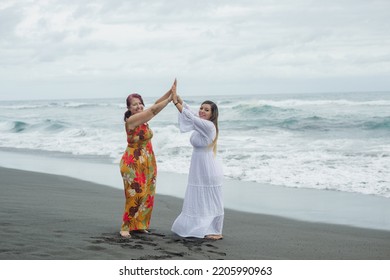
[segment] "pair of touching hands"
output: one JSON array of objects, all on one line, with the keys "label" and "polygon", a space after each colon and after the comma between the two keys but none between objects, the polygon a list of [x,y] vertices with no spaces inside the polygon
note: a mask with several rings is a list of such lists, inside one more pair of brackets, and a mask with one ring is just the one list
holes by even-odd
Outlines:
[{"label": "pair of touching hands", "polygon": [[182,104],[182,99],[177,94],[177,80],[176,78],[170,90],[171,95],[170,96],[170,100],[175,104],[179,103]]}]

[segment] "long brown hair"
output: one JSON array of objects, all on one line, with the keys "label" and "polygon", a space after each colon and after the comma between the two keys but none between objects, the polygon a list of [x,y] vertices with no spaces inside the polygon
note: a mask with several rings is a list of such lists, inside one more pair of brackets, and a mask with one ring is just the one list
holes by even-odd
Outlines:
[{"label": "long brown hair", "polygon": [[216,155],[217,151],[217,143],[219,132],[218,123],[218,119],[219,113],[217,105],[213,102],[209,100],[207,100],[202,103],[203,104],[201,105],[206,104],[210,105],[211,109],[211,116],[209,120],[213,122],[215,126],[216,130],[216,135],[213,141],[209,146],[214,148],[213,149],[214,155]]}]

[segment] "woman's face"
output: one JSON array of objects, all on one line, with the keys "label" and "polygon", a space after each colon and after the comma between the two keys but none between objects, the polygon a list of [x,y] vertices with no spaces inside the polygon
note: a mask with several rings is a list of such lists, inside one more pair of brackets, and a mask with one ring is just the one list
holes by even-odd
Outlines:
[{"label": "woman's face", "polygon": [[144,107],[144,106],[139,98],[133,97],[131,100],[130,106],[128,108],[130,111],[132,115],[136,114],[143,111]]},{"label": "woman's face", "polygon": [[210,120],[212,114],[211,105],[209,104],[202,104],[199,110],[199,116],[201,119]]}]

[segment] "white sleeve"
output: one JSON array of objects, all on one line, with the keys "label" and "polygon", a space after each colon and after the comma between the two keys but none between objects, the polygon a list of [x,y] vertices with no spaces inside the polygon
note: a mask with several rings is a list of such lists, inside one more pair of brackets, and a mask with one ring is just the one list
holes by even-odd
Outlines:
[{"label": "white sleeve", "polygon": [[[182,112],[179,112],[178,114],[178,118],[179,128],[181,132],[188,132],[194,130],[192,119],[185,116],[187,115]],[[183,110],[181,111],[187,110],[192,114],[194,114],[195,113],[191,111],[187,104],[183,102]]]}]

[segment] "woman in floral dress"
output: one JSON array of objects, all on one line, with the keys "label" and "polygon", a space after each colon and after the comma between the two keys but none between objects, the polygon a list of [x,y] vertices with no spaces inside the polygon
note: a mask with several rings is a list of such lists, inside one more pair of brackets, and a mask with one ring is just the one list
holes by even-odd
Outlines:
[{"label": "woman in floral dress", "polygon": [[181,132],[193,131],[190,140],[193,150],[188,178],[188,182],[183,205],[182,211],[172,225],[172,231],[183,237],[190,237],[203,238],[217,240],[223,238],[222,233],[224,214],[224,209],[222,195],[222,180],[223,178],[222,165],[216,156],[216,148],[218,136],[218,107],[213,101],[204,101],[201,105],[198,114],[193,112],[189,108],[176,93],[176,85],[175,83],[172,92],[172,99],[176,107],[179,111],[179,127]]},{"label": "woman in floral dress", "polygon": [[171,89],[159,99],[148,109],[144,109],[144,103],[142,98],[138,93],[130,94],[126,100],[128,111],[125,112],[124,119],[128,145],[124,153],[120,162],[120,171],[123,179],[126,202],[123,217],[123,221],[120,232],[121,236],[131,238],[130,231],[138,231],[147,233],[150,223],[153,208],[157,173],[156,161],[152,146],[151,140],[153,134],[147,123],[150,120],[160,112],[172,100]]}]

